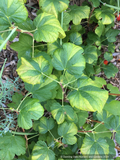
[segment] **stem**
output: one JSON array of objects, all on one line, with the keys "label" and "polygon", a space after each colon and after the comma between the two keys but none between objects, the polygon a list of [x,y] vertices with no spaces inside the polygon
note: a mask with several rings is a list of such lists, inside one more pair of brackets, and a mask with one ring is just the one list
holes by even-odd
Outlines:
[{"label": "stem", "polygon": [[79,134],[80,132],[85,133],[89,132],[92,133],[94,131],[79,131],[78,129]]},{"label": "stem", "polygon": [[16,31],[17,27],[15,27],[11,32],[4,42],[2,44],[0,47],[0,53],[1,51],[2,50],[4,46],[10,38],[14,33]]},{"label": "stem", "polygon": [[67,83],[67,84],[64,85],[66,86],[70,85],[69,84],[74,82],[78,80],[76,79],[72,81]]},{"label": "stem", "polygon": [[[26,143],[26,150],[28,147],[28,142],[27,135],[25,135]],[[22,129],[24,133],[26,132],[24,131],[26,130]]]},{"label": "stem", "polygon": [[38,134],[36,135],[35,135],[29,138],[27,138],[28,140],[38,136],[40,135]]},{"label": "stem", "polygon": [[88,119],[87,118],[88,123],[90,121],[91,122],[95,122],[103,124],[105,123],[99,121]]},{"label": "stem", "polygon": [[95,8],[94,6],[90,14],[88,21],[88,28],[89,26],[89,22],[93,12],[95,9]]},{"label": "stem", "polygon": [[[63,28],[63,11],[61,14],[61,28]],[[62,47],[62,39],[60,39],[60,44]]]},{"label": "stem", "polygon": [[16,29],[16,31],[21,33],[25,33],[33,37],[33,34],[31,33],[29,33],[33,31],[29,31],[29,32],[24,30],[18,29]]},{"label": "stem", "polygon": [[38,29],[37,28],[33,30],[29,31],[28,30],[24,30],[18,27],[19,32],[30,32],[28,33],[33,32],[34,32]]},{"label": "stem", "polygon": [[103,133],[110,132],[112,131],[104,131],[102,132],[95,132],[95,134]]},{"label": "stem", "polygon": [[64,106],[65,95],[65,91],[62,85],[62,83],[60,83],[60,85],[62,89],[62,106]]},{"label": "stem", "polygon": [[42,72],[41,73],[41,74],[54,81],[59,84],[60,82],[48,76]]},{"label": "stem", "polygon": [[113,95],[120,96],[120,94],[110,93],[109,94],[109,95]]},{"label": "stem", "polygon": [[[0,74],[0,80],[2,76],[2,75],[4,68],[5,64],[7,60],[7,58],[6,58],[2,67]],[[1,83],[1,80],[0,81]]]},{"label": "stem", "polygon": [[16,110],[17,112],[20,107],[22,103],[26,98],[28,95],[33,94],[31,92],[27,94],[20,103],[17,109]]},{"label": "stem", "polygon": [[13,111],[17,111],[15,109],[5,108],[0,108],[1,109],[9,110]]},{"label": "stem", "polygon": [[30,5],[25,4],[25,6],[32,8],[36,10],[40,10],[34,7],[28,6]]},{"label": "stem", "polygon": [[[119,6],[119,0],[117,0],[118,8]],[[118,17],[119,15],[119,8],[118,10]]]},{"label": "stem", "polygon": [[37,133],[30,133],[18,132],[11,131],[11,133],[19,135],[33,135]]},{"label": "stem", "polygon": [[51,132],[52,131],[48,130],[51,135],[53,138],[54,140],[55,138]]},{"label": "stem", "polygon": [[108,7],[113,8],[117,10],[119,10],[120,8],[115,6],[104,3],[100,0],[99,0],[103,5]]},{"label": "stem", "polygon": [[102,121],[101,123],[100,123],[92,129],[89,131],[92,131],[103,123]]},{"label": "stem", "polygon": [[[46,46],[49,44],[40,44],[42,45],[33,46],[35,47]],[[49,45],[51,45],[50,43]]]},{"label": "stem", "polygon": [[32,52],[32,58],[34,58],[34,39],[33,37],[33,41]]},{"label": "stem", "polygon": [[0,33],[1,33],[9,31],[11,31],[11,29],[6,29],[8,30],[0,31]]}]

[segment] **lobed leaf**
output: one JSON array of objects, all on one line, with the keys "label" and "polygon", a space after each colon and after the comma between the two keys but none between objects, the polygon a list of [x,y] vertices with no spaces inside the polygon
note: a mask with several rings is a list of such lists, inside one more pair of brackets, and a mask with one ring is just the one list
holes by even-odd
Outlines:
[{"label": "lobed leaf", "polygon": [[19,75],[23,81],[33,85],[42,83],[43,81],[43,77],[44,77],[42,73],[49,74],[50,74],[51,71],[49,70],[50,66],[50,63],[42,56],[38,56],[40,57],[36,57],[32,59],[32,60],[28,58],[29,59],[26,59],[22,57],[21,58],[21,64],[18,68],[17,71]]},{"label": "lobed leaf", "polygon": [[16,23],[20,23],[26,20],[28,16],[28,14],[27,10],[24,5],[23,1],[17,0],[1,0],[0,3],[0,24],[1,28],[0,26],[0,31],[3,30],[4,30],[10,26],[11,26],[12,22]]},{"label": "lobed leaf", "polygon": [[110,24],[114,21],[115,17],[112,10],[108,9],[102,9],[104,10],[98,9],[95,10],[95,15],[96,19],[101,20],[101,22],[105,25],[106,25]]},{"label": "lobed leaf", "polygon": [[6,135],[3,135],[3,137],[0,136],[0,159],[3,160],[11,160],[13,159],[15,155],[20,156],[21,154],[25,154],[26,152],[26,148],[25,139],[23,137],[19,136],[12,135],[11,133],[6,133]]},{"label": "lobed leaf", "polygon": [[87,137],[84,138],[83,143],[81,149],[81,154],[82,152],[83,156],[87,154],[86,153],[90,155],[92,155],[93,158],[96,158],[93,156],[97,156],[95,155],[99,156],[99,158],[101,160],[103,159],[101,158],[100,157],[101,155],[107,155],[109,152],[109,146],[106,141],[105,139],[101,138],[100,137],[97,141],[92,138],[87,136]]},{"label": "lobed leaf", "polygon": [[40,42],[41,41],[47,42],[51,42],[51,43],[57,40],[58,36],[60,38],[64,38],[65,36],[65,34],[62,28],[61,27],[59,22],[55,16],[44,12],[44,13],[39,14],[34,20],[34,24],[36,27],[36,31],[34,33],[34,38],[35,40]]},{"label": "lobed leaf", "polygon": [[39,133],[44,134],[48,132],[50,130],[54,128],[55,123],[53,119],[54,118],[51,118],[47,119],[46,117],[42,117],[39,122],[38,128],[39,132]]},{"label": "lobed leaf", "polygon": [[83,49],[82,48],[71,43],[64,43],[63,46],[63,48],[55,50],[53,57],[53,61],[52,59],[53,65],[57,70],[62,71],[62,70],[66,71],[71,74],[75,75],[79,75],[82,74],[83,71],[85,67],[85,62],[84,58],[82,54],[83,53]]},{"label": "lobed leaf", "polygon": [[74,106],[79,109],[89,111],[95,112],[96,111],[101,112],[108,98],[108,92],[98,88],[97,85],[98,84],[93,83],[95,82],[85,76],[80,76],[82,77],[78,79],[75,88],[76,86],[76,89],[72,91],[70,91],[69,95],[68,93],[68,98],[72,107],[74,107]]},{"label": "lobed leaf", "polygon": [[39,5],[44,12],[52,14],[56,16],[56,19],[58,17],[58,13],[63,11],[67,9],[69,4],[69,0],[39,0]]},{"label": "lobed leaf", "polygon": [[21,127],[25,129],[30,129],[32,126],[32,119],[37,120],[44,114],[44,110],[40,103],[39,104],[39,100],[37,99],[26,98],[21,105],[19,110],[18,121],[18,126]]},{"label": "lobed leaf", "polygon": [[39,85],[40,84],[36,85],[26,84],[26,89],[30,92],[32,93],[33,97],[34,98],[40,99],[38,100],[41,102],[43,102],[49,99],[50,99],[54,98],[54,94],[56,94],[57,86],[57,84],[54,80],[58,79],[55,77],[57,76],[52,75],[48,76],[51,78],[46,78],[43,83]]},{"label": "lobed leaf", "polygon": [[46,143],[42,141],[38,141],[35,145],[32,152],[32,160],[41,160],[39,159],[44,160],[55,160],[55,155],[53,151],[47,147]]},{"label": "lobed leaf", "polygon": [[69,123],[65,122],[61,124],[58,126],[58,134],[63,137],[62,141],[64,144],[68,144],[72,145],[76,143],[77,142],[77,138],[73,135],[77,134],[77,130],[78,130],[76,125],[73,123]]},{"label": "lobed leaf", "polygon": [[78,25],[81,21],[82,19],[89,18],[90,8],[87,6],[77,6],[75,3],[73,6],[69,6],[70,10],[71,9],[69,13],[72,18],[73,23],[76,25]]}]

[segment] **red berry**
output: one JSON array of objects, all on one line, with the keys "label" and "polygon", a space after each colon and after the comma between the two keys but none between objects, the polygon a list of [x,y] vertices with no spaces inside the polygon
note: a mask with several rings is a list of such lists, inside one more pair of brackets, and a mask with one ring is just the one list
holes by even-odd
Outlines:
[{"label": "red berry", "polygon": [[117,17],[117,21],[120,21],[120,15]]},{"label": "red berry", "polygon": [[107,65],[108,65],[108,61],[106,60],[104,60],[104,64]]}]

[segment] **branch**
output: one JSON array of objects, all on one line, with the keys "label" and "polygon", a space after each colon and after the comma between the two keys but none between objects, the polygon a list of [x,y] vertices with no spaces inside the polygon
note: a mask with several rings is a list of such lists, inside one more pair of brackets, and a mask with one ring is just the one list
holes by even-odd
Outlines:
[{"label": "branch", "polygon": [[89,132],[92,133],[94,131],[79,131],[78,129],[79,134],[80,132],[85,133]]},{"label": "branch", "polygon": [[65,102],[69,102],[70,101],[66,100],[67,95],[66,94],[62,84],[63,83],[59,83],[62,89],[62,90],[64,97],[63,101]]},{"label": "branch", "polygon": [[23,33],[25,33],[33,37],[33,34],[29,32],[24,32],[19,29],[16,29],[16,31]]},{"label": "branch", "polygon": [[109,95],[113,95],[120,96],[120,94],[110,93],[109,94]]},{"label": "branch", "polygon": [[103,124],[105,123],[99,121],[88,119],[87,121],[100,123]]}]

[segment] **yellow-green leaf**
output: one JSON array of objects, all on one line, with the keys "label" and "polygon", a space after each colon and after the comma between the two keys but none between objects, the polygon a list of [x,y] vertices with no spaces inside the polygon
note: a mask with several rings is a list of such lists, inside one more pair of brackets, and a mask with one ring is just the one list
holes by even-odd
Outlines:
[{"label": "yellow-green leaf", "polygon": [[34,24],[36,27],[36,31],[34,33],[34,39],[37,41],[52,42],[56,41],[59,36],[59,38],[63,38],[65,37],[65,33],[64,32],[60,25],[60,24],[57,18],[53,15],[46,13],[42,13],[38,15],[34,20]]},{"label": "yellow-green leaf", "polygon": [[16,23],[20,23],[24,21],[25,21],[28,16],[28,12],[24,5],[24,2],[19,0],[1,0],[0,3],[0,30],[3,30],[9,27],[10,25],[11,27],[12,22]]},{"label": "yellow-green leaf", "polygon": [[19,75],[23,81],[33,85],[37,84],[41,84],[39,83],[43,82],[43,77],[45,77],[41,74],[44,73],[48,74],[49,69],[50,65],[48,61],[42,56],[40,56],[38,57],[31,59],[33,60],[29,59],[29,60],[22,57],[21,58],[21,64],[19,68],[18,67],[17,71]]},{"label": "yellow-green leaf", "polygon": [[54,15],[55,15],[57,19],[58,16],[58,12],[61,12],[67,9],[69,4],[69,0],[39,0],[39,5],[43,11]]}]

